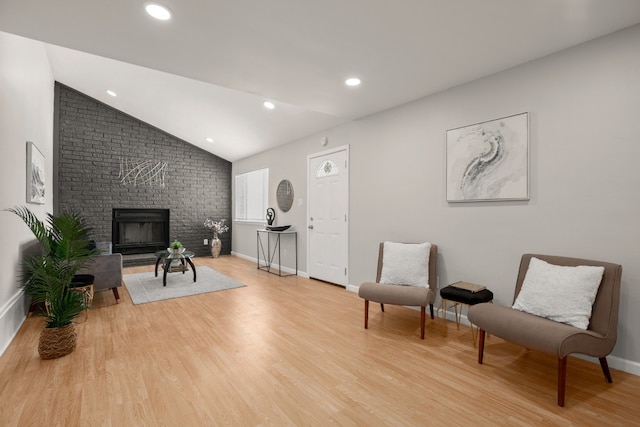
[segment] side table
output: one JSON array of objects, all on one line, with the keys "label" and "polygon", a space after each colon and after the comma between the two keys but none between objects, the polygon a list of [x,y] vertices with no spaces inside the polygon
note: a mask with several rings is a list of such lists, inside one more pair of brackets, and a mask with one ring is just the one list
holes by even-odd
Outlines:
[{"label": "side table", "polygon": [[[287,231],[275,231],[263,229],[257,229],[257,268],[282,277],[290,276],[298,274],[297,241],[297,232],[289,230]],[[281,245],[281,236],[286,236],[293,239],[295,264],[295,274],[282,274]],[[272,266],[275,271],[274,262],[277,254],[277,262],[278,272],[272,271]],[[273,250],[272,248],[271,237],[274,236]],[[264,235],[266,242],[262,240],[262,235]],[[261,260],[265,262],[261,266]],[[266,243],[266,252],[265,249],[265,244]]]},{"label": "side table", "polygon": [[87,274],[79,274],[73,276],[72,282],[72,286],[70,290],[81,293],[83,297],[83,302],[85,314],[85,321],[89,320],[88,319],[88,311],[92,305],[94,294],[94,282],[95,276]]},{"label": "side table", "polygon": [[[451,303],[454,310],[457,328],[459,329],[463,305],[468,307],[476,304],[489,302],[493,302],[493,293],[484,286],[474,284],[466,282],[456,282],[445,287],[440,290],[441,302],[438,311],[442,310],[444,319],[446,317],[447,303]],[[474,347],[477,339],[475,329],[471,323],[472,336]]]}]

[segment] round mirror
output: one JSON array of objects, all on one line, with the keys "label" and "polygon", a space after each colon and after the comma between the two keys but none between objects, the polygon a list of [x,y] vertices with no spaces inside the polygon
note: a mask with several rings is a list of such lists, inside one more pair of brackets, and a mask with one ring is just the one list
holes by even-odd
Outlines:
[{"label": "round mirror", "polygon": [[288,212],[293,204],[294,194],[293,187],[290,181],[285,179],[280,182],[277,188],[276,194],[278,207],[284,212]]}]

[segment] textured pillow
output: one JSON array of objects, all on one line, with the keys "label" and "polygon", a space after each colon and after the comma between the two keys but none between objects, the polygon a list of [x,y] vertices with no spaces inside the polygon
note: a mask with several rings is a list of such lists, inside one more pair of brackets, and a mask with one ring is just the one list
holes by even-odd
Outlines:
[{"label": "textured pillow", "polygon": [[521,290],[512,308],[552,320],[563,323],[585,330],[587,329],[591,315],[592,308],[604,271],[604,267],[598,266],[562,266],[554,265],[533,257],[530,262]]},{"label": "textured pillow", "polygon": [[388,242],[384,242],[384,248],[383,263],[380,280],[381,283],[424,287],[428,287],[429,262],[429,258],[431,243],[411,244]]}]

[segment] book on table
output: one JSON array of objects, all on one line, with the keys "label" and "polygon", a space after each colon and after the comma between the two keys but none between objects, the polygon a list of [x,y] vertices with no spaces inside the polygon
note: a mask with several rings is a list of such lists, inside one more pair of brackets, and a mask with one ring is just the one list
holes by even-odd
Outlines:
[{"label": "book on table", "polygon": [[486,289],[486,286],[471,283],[462,281],[460,281],[450,285],[450,286],[470,291],[470,292],[475,293],[483,290]]}]

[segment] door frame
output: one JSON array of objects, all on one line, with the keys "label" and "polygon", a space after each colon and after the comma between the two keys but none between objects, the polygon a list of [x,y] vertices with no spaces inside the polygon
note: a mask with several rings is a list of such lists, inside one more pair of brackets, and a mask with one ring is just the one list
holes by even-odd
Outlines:
[{"label": "door frame", "polygon": [[[306,256],[307,274],[310,278],[310,229],[309,229],[311,185],[310,178],[310,165],[311,159],[328,155],[342,151],[346,152],[347,165],[346,169],[347,185],[347,200],[346,213],[347,217],[346,226],[346,255],[345,264],[347,269],[345,289],[349,287],[350,268],[349,261],[350,233],[350,149],[349,144],[344,145],[319,152],[307,155],[307,170],[306,174],[307,180],[307,205],[305,222],[307,226],[306,231]],[[339,286],[343,285],[335,284]]]}]

